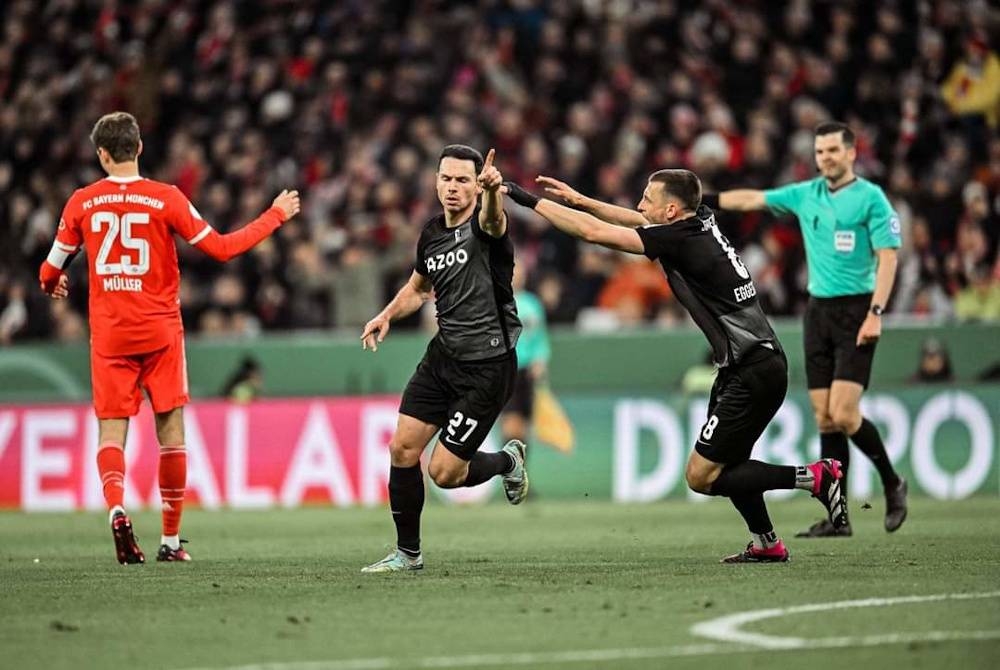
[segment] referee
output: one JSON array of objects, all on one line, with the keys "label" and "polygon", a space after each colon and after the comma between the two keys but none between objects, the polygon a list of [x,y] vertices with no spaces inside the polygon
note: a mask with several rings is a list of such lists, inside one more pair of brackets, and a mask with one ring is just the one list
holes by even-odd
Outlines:
[{"label": "referee", "polygon": [[522,330],[516,346],[517,363],[518,367],[511,396],[500,417],[501,430],[504,443],[515,439],[526,444],[532,420],[536,385],[545,379],[551,352],[544,307],[538,297],[525,289],[525,271],[522,264],[515,264],[512,282],[517,313],[522,325]]},{"label": "referee", "polygon": [[[808,289],[810,296],[804,319],[804,345],[809,395],[820,434],[822,458],[834,458],[843,464],[845,483],[849,459],[848,435],[878,470],[886,496],[885,531],[895,532],[907,516],[907,482],[894,471],[877,428],[860,413],[860,399],[869,382],[875,347],[882,330],[882,316],[894,282],[900,238],[899,220],[880,186],[854,175],[855,135],[845,123],[826,122],[815,129],[815,158],[821,177],[769,190],[731,190],[704,198],[707,205],[725,210],[747,211],[767,209],[777,214],[793,214],[798,218],[804,241],[809,274]],[[828,520],[822,520],[797,536],[802,537],[849,536],[852,532],[849,524],[835,530]]]}]

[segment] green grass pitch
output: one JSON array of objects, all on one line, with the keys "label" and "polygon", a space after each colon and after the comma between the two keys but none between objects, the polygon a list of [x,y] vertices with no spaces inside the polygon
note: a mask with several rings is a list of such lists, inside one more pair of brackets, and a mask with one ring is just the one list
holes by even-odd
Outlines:
[{"label": "green grass pitch", "polygon": [[[117,565],[104,514],[0,514],[0,666],[7,668],[269,668],[273,670],[370,670],[380,668],[730,668],[735,667],[878,668],[1000,668],[1000,498],[980,498],[955,502],[913,500],[911,516],[899,533],[888,536],[881,528],[881,507],[853,510],[853,539],[795,540],[792,534],[815,519],[820,507],[803,497],[772,505],[772,517],[793,554],[785,565],[720,566],[719,556],[739,550],[747,539],[740,520],[725,501],[664,503],[641,506],[530,500],[519,509],[500,504],[477,507],[427,506],[424,515],[425,571],[411,575],[361,575],[358,568],[385,555],[394,536],[387,509],[311,509],[250,512],[190,510],[182,534],[191,539],[192,564]],[[713,639],[696,634],[691,628],[729,615],[770,608],[773,616],[739,622],[727,630],[750,635],[750,640]],[[133,517],[140,541],[152,562],[159,534],[158,513],[146,512]],[[826,602],[973,593],[976,598],[890,600],[874,606],[832,609]],[[783,608],[818,603],[811,611],[788,612]]]}]

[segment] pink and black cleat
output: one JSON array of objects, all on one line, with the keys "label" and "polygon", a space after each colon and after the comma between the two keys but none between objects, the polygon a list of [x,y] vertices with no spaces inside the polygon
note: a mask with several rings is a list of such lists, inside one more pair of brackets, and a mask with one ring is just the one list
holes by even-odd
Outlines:
[{"label": "pink and black cleat", "polygon": [[118,512],[112,517],[111,527],[116,549],[116,556],[119,563],[123,565],[132,564],[142,564],[146,561],[144,555],[137,543],[129,517],[123,512]]},{"label": "pink and black cleat", "polygon": [[772,563],[787,562],[791,556],[780,538],[775,545],[767,548],[758,548],[754,546],[753,541],[749,543],[744,551],[730,556],[725,557],[719,562],[728,564],[735,563]]},{"label": "pink and black cleat", "polygon": [[842,481],[843,473],[840,461],[833,459],[823,459],[807,466],[812,471],[814,478],[812,496],[818,499],[827,510],[829,521],[835,532],[849,526],[847,499],[842,487]]}]

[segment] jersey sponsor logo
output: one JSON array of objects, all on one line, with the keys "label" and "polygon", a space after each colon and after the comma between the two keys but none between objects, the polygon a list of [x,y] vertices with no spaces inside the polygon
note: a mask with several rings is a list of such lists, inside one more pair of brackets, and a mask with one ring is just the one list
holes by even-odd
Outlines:
[{"label": "jersey sponsor logo", "polygon": [[835,250],[839,252],[852,252],[855,248],[855,231],[844,231],[835,231],[834,246]]},{"label": "jersey sponsor logo", "polygon": [[752,281],[734,288],[734,295],[737,302],[742,302],[756,296],[756,290]]},{"label": "jersey sponsor logo", "polygon": [[468,262],[468,253],[464,248],[459,250],[435,255],[426,259],[425,264],[428,272],[431,272],[453,266],[457,263],[464,264]]},{"label": "jersey sponsor logo", "polygon": [[64,220],[60,219],[58,226],[58,230],[63,232],[66,228],[66,224]]}]

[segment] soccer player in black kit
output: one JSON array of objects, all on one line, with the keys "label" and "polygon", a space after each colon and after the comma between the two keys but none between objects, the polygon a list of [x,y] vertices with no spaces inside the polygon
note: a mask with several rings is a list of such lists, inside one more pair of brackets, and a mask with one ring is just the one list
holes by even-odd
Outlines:
[{"label": "soccer player in black kit", "polygon": [[[538,197],[507,181],[502,189],[517,203],[531,208],[561,230],[583,240],[660,261],[671,289],[709,340],[719,372],[711,393],[707,417],[687,464],[686,479],[690,488],[703,494],[728,497],[745,520],[752,538],[744,551],[721,559],[726,563],[784,562],[790,553],[774,531],[762,495],[767,490],[797,488],[807,490],[822,503],[832,524],[839,527],[847,520],[846,500],[840,488],[840,463],[828,458],[806,466],[781,466],[750,459],[752,448],[782,403],[787,389],[787,364],[781,345],[760,307],[750,274],[717,226],[713,212],[701,204],[702,192],[700,181],[690,170],[660,170],[651,175],[636,212],[604,203],[596,211],[602,218]],[[559,196],[576,192],[556,180],[542,177],[537,181],[548,186],[547,191]]]},{"label": "soccer player in black kit", "polygon": [[438,330],[403,393],[396,430],[390,444],[391,464],[388,488],[390,505],[397,532],[397,547],[387,557],[362,569],[366,574],[421,570],[424,564],[420,546],[420,517],[424,502],[424,486],[419,457],[437,432],[442,431],[429,460],[429,475],[442,488],[474,487],[501,475],[507,501],[516,505],[524,500],[529,486],[524,464],[525,444],[512,439],[497,453],[478,451],[511,394],[517,369],[515,347],[521,328],[515,306],[512,284],[514,256],[503,207],[502,174],[493,166],[494,150],[484,159],[478,150],[462,145],[448,145],[440,154],[436,188],[444,212],[427,221],[418,241],[415,266],[410,279],[385,308],[365,326],[362,336],[363,348],[375,351],[389,332],[390,321],[412,314],[433,296],[436,302]]}]

